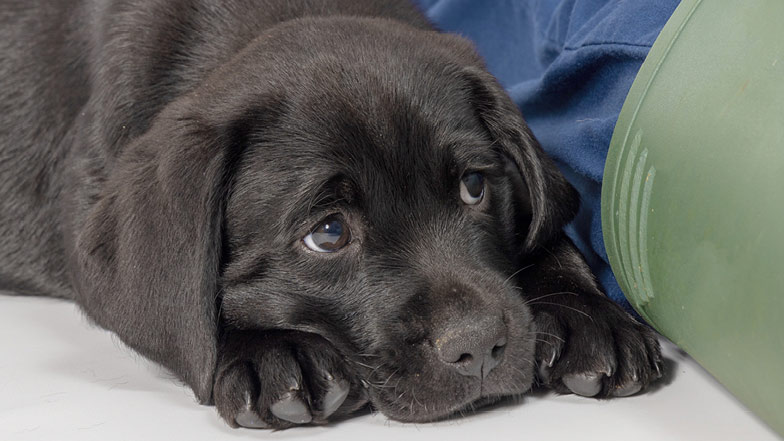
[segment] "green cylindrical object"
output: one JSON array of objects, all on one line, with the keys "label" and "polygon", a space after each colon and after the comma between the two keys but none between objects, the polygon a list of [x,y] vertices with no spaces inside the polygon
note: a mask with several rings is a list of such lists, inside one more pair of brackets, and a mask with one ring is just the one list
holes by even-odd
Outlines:
[{"label": "green cylindrical object", "polygon": [[610,262],[620,286],[635,309],[660,332],[683,348],[731,391],[776,430],[784,435],[784,2],[780,0],[759,0],[751,2],[683,0],[657,39],[632,86],[616,126],[607,159],[602,192],[602,218],[604,237]]}]

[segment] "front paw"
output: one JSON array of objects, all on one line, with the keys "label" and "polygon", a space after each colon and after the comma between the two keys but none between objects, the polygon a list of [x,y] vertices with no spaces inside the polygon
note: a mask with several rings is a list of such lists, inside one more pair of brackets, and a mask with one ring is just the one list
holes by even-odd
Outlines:
[{"label": "front paw", "polygon": [[281,429],[309,423],[319,424],[354,411],[366,402],[362,387],[357,387],[340,356],[327,342],[315,335],[295,332],[272,332],[245,331],[230,333],[220,356],[214,382],[214,402],[221,417],[232,427]]},{"label": "front paw", "polygon": [[538,340],[536,353],[539,381],[561,393],[574,393],[579,395],[605,397],[612,396],[621,397],[635,394],[662,376],[663,367],[659,343],[653,331],[637,321],[612,301],[604,297],[589,295],[577,301],[552,302],[537,312],[536,301],[532,302],[535,314],[535,326]]}]

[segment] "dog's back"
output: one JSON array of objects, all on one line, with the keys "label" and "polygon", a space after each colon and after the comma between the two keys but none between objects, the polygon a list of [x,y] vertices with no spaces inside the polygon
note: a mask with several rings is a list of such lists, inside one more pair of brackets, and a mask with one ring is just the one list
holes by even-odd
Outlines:
[{"label": "dog's back", "polygon": [[112,1],[2,0],[0,4],[0,189],[0,289],[20,293],[72,297],[67,268],[68,243],[80,226],[81,216],[92,203],[111,160],[128,141],[144,133],[153,117],[170,101],[198,84],[206,75],[275,23],[303,16],[333,14],[390,17],[424,28],[429,24],[409,2],[334,0],[223,0],[116,0]]}]

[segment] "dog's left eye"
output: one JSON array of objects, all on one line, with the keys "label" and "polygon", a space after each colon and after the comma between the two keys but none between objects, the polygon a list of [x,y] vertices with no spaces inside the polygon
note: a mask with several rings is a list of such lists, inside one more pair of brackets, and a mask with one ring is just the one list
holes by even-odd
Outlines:
[{"label": "dog's left eye", "polygon": [[331,253],[339,250],[349,243],[350,236],[350,232],[348,227],[340,215],[332,215],[319,222],[319,223],[308,235],[304,237],[303,241],[308,248],[314,251],[324,253]]},{"label": "dog's left eye", "polygon": [[473,172],[464,175],[460,182],[460,195],[463,202],[468,205],[475,205],[481,202],[483,198],[485,189],[485,184],[483,175],[481,173]]}]

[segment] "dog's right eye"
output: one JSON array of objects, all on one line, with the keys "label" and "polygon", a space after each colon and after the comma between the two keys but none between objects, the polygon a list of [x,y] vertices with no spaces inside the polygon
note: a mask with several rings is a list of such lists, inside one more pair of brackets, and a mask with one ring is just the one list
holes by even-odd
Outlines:
[{"label": "dog's right eye", "polygon": [[350,239],[350,230],[340,215],[332,215],[320,221],[312,231],[302,239],[308,248],[314,251],[324,253],[329,253],[337,251],[347,245]]}]

